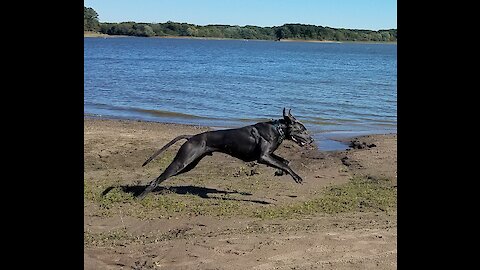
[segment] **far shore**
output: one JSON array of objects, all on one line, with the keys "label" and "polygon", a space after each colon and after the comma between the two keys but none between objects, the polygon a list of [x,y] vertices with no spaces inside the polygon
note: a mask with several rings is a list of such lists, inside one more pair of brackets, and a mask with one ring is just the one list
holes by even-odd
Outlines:
[{"label": "far shore", "polygon": [[[269,41],[292,42],[297,42],[320,43],[347,43],[370,44],[397,44],[397,42],[389,42],[367,41],[346,41],[324,40],[314,40],[292,39],[271,40],[255,39],[236,39],[230,38],[208,37],[203,37],[181,36],[152,36],[154,37],[149,38],[155,38],[188,39],[213,40],[239,40],[250,41],[248,40],[257,41]],[[136,37],[138,36],[116,35],[111,35],[95,32],[84,32],[84,37],[93,38],[115,38]]]}]

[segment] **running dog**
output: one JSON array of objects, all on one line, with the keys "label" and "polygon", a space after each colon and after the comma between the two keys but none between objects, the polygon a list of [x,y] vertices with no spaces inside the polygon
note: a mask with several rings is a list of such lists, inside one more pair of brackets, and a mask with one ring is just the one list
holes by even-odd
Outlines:
[{"label": "running dog", "polygon": [[150,183],[145,189],[137,198],[142,199],[150,192],[162,182],[173,176],[190,171],[197,165],[202,158],[215,152],[221,152],[237,158],[246,162],[256,161],[259,163],[278,169],[275,175],[283,175],[284,172],[290,174],[296,183],[302,183],[302,178],[298,175],[288,166],[289,162],[283,158],[273,153],[285,139],[293,141],[302,147],[315,141],[308,133],[304,125],[293,117],[289,109],[288,114],[284,107],[283,112],[283,119],[274,120],[267,122],[262,122],[240,128],[204,132],[196,135],[182,135],[175,138],[151,156],[142,166],[144,166],[161,153],[176,142],[182,139],[188,140],[180,148],[174,159],[161,175]]}]

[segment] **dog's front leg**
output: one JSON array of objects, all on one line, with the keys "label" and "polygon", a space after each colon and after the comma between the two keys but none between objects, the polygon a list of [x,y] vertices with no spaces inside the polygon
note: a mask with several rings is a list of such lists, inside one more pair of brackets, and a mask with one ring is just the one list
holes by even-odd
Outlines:
[{"label": "dog's front leg", "polygon": [[290,162],[287,160],[273,153],[271,153],[271,156],[287,165],[289,165]]},{"label": "dog's front leg", "polygon": [[[280,161],[286,165],[288,166],[290,162],[287,160],[273,153],[271,153],[271,156],[276,159]],[[285,171],[281,169],[278,169],[275,173],[274,175],[276,176],[280,176],[284,175]]]},{"label": "dog's front leg", "polygon": [[284,171],[291,175],[295,182],[300,183],[302,183],[302,178],[295,173],[288,165],[281,161],[275,158],[273,153],[276,149],[275,145],[266,140],[262,137],[261,137],[259,142],[261,151],[261,153],[259,157],[258,162]]},{"label": "dog's front leg", "polygon": [[278,160],[267,154],[263,154],[258,161],[260,163],[285,171],[290,174],[296,183],[302,183],[302,178],[298,175],[287,165],[279,160]]}]

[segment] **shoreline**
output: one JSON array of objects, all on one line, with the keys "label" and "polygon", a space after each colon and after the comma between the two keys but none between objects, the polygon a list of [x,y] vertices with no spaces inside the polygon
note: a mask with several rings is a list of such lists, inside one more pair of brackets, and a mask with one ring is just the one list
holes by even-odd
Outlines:
[{"label": "shoreline", "polygon": [[397,42],[364,41],[346,41],[324,40],[314,40],[292,39],[271,40],[263,39],[237,39],[231,38],[209,37],[204,37],[182,36],[163,36],[141,37],[137,36],[117,35],[111,35],[99,33],[91,32],[84,32],[84,38],[149,38],[172,39],[182,39],[205,40],[229,40],[252,41],[262,41],[285,42],[295,42],[318,43],[327,43],[338,44],[342,43],[349,44],[384,44],[397,45]]}]

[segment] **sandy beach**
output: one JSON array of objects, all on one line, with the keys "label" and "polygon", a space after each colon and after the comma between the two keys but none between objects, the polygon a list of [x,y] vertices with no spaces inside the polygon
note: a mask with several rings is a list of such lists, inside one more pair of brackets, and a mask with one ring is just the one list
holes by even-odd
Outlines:
[{"label": "sandy beach", "polygon": [[289,175],[275,176],[275,169],[254,163],[246,163],[221,153],[205,157],[194,170],[171,178],[141,201],[134,200],[133,194],[159,175],[171,161],[183,142],[178,142],[144,168],[141,164],[158,149],[177,136],[184,134],[195,134],[209,130],[207,127],[137,121],[96,119],[84,118],[84,269],[397,269],[397,217],[396,213],[397,159],[397,134],[373,135],[347,139],[353,148],[345,151],[325,152],[315,146],[300,147],[290,141],[285,141],[275,153],[288,159],[292,168],[303,178],[305,184],[296,184]]}]

